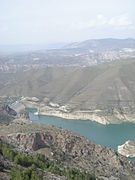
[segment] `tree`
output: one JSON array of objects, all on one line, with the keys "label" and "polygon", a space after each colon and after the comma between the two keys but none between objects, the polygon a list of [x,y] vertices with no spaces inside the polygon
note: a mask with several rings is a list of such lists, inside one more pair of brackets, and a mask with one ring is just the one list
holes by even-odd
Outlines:
[{"label": "tree", "polygon": [[22,173],[18,167],[14,167],[13,169],[12,167],[10,174],[12,179],[15,180],[25,180],[23,178],[23,174]]}]

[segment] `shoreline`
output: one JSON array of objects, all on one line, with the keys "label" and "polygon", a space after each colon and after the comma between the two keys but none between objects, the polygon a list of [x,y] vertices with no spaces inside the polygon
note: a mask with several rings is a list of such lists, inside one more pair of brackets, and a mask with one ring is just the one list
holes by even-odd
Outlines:
[{"label": "shoreline", "polygon": [[24,98],[21,102],[24,104],[25,108],[34,109],[36,110],[35,115],[41,115],[59,117],[64,119],[73,120],[89,120],[103,125],[114,124],[120,124],[124,122],[128,122],[135,123],[135,114],[127,113],[125,112],[121,113],[117,110],[119,109],[114,109],[114,112],[112,113],[107,113],[105,108],[104,110],[98,109],[88,110],[90,109],[82,110],[74,110],[73,112],[73,108],[72,105],[63,105],[61,106],[58,104],[50,102],[47,105],[45,102],[41,102],[38,100],[36,100]]},{"label": "shoreline", "polygon": [[107,125],[111,123],[104,118],[105,117],[100,117],[93,114],[94,115],[84,114],[79,114],[79,115],[74,113],[70,113],[56,112],[39,112],[41,113],[35,112],[34,115],[39,116],[37,115],[41,116],[39,115],[44,116],[50,116],[57,117],[67,120],[76,120],[89,121],[96,122],[103,125]]},{"label": "shoreline", "polygon": [[124,144],[118,146],[118,153],[126,157],[131,158],[135,158],[135,141],[131,140],[127,140]]}]

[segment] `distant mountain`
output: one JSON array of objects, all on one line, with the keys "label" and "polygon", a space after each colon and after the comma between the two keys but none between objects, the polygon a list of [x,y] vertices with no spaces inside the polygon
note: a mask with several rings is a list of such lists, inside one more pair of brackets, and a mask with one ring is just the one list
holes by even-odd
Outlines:
[{"label": "distant mountain", "polygon": [[67,44],[64,48],[68,49],[72,49],[72,48],[76,49],[89,50],[99,52],[114,50],[120,50],[124,48],[128,48],[135,49],[135,39],[130,38],[128,39],[118,39],[109,38],[105,39],[95,39],[87,40],[82,42],[78,42],[72,43],[68,45]]},{"label": "distant mountain", "polygon": [[[27,70],[33,68],[41,68],[47,66],[91,66],[118,60],[124,60],[128,58],[135,58],[135,40],[133,39],[100,39],[98,40],[89,40],[82,42],[74,43],[64,46],[63,48],[51,49],[48,50],[43,47],[41,49],[37,49],[40,47],[33,47],[29,46],[23,47],[22,48],[23,52],[21,52],[10,54],[0,54],[0,71],[8,71]],[[17,47],[17,49],[20,49],[21,47]],[[14,49],[12,46],[11,50]]]}]

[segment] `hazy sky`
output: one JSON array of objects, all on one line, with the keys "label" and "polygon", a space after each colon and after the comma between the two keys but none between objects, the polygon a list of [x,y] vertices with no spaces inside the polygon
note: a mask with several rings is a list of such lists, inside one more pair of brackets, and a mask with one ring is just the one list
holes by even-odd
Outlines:
[{"label": "hazy sky", "polygon": [[66,42],[79,41],[87,39],[96,38],[105,38],[109,37],[122,38],[126,38],[130,37],[135,38],[135,0],[0,0],[0,44],[22,44],[33,43],[31,44]]}]

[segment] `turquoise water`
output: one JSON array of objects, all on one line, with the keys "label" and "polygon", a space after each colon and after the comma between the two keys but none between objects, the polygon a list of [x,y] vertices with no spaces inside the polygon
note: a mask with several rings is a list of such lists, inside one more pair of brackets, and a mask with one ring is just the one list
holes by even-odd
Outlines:
[{"label": "turquoise water", "polygon": [[126,142],[124,141],[131,140],[135,140],[135,124],[131,123],[126,123],[115,125],[106,125],[106,126],[99,124],[95,122],[90,121],[74,120],[66,120],[61,118],[50,116],[35,116],[33,111],[29,111],[30,119],[31,119],[33,123],[37,123],[49,125],[54,125],[58,127],[62,127],[63,128],[71,131],[83,136],[92,141],[98,144],[104,145],[104,146],[112,148],[115,150],[117,150],[117,146],[122,144]]}]

